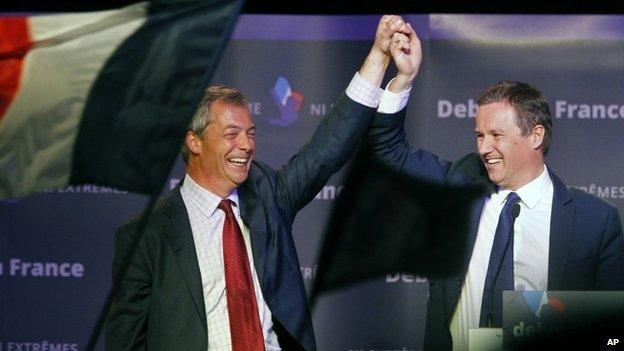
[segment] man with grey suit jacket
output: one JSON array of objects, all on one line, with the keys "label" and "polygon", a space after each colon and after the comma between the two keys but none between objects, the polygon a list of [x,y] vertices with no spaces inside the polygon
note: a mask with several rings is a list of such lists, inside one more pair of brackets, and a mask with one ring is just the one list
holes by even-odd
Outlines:
[{"label": "man with grey suit jacket", "polygon": [[106,346],[107,350],[316,350],[315,338],[292,234],[292,225],[297,212],[313,199],[330,177],[345,164],[366,132],[380,102],[395,98],[392,93],[379,88],[390,60],[389,46],[392,35],[399,30],[410,35],[412,29],[397,16],[384,16],[379,23],[374,44],[360,71],[306,144],[279,171],[253,159],[255,148],[255,127],[245,99],[239,90],[223,86],[209,87],[186,133],[183,150],[187,172],[182,185],[158,203],[153,211],[125,272],[119,270],[136,234],[137,221],[131,221],[116,232],[113,274],[116,278],[123,275],[107,321]]}]

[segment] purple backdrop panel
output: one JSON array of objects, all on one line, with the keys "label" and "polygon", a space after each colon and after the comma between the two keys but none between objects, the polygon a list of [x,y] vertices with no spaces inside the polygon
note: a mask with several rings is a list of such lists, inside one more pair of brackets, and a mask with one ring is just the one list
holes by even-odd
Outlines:
[{"label": "purple backdrop panel", "polygon": [[[410,141],[452,160],[475,150],[474,125],[475,97],[486,87],[503,79],[522,80],[540,87],[550,101],[554,124],[552,146],[546,162],[563,180],[616,204],[622,213],[624,201],[624,152],[620,146],[624,117],[624,16],[406,15],[423,40],[424,60],[408,106],[406,125]],[[17,201],[0,203],[0,351],[53,344],[55,349],[82,350],[110,284],[113,231],[120,223],[142,210],[146,198],[105,188],[88,186],[70,188],[36,195]],[[230,84],[246,92],[257,128],[257,158],[279,168],[306,141],[355,73],[369,51],[379,16],[298,16],[242,15],[214,77],[214,83]],[[321,297],[313,314],[319,350],[369,350],[392,349],[416,350],[422,348],[427,285],[423,278],[395,273],[353,288]],[[294,231],[304,281],[309,289],[316,276],[317,250],[333,201],[343,188],[343,175],[338,173],[295,220]],[[171,189],[184,174],[182,162],[178,162],[165,188]]]}]

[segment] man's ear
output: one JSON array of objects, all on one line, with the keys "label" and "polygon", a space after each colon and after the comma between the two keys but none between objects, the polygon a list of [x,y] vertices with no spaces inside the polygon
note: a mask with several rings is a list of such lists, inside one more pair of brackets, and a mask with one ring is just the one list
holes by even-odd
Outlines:
[{"label": "man's ear", "polygon": [[192,131],[187,131],[187,132],[185,136],[185,142],[187,147],[192,154],[197,155],[200,153],[201,149],[201,145],[202,141],[197,134]]},{"label": "man's ear", "polygon": [[534,149],[538,149],[543,145],[545,133],[545,128],[541,125],[536,125],[535,127],[534,125],[531,135],[531,139],[532,145]]}]

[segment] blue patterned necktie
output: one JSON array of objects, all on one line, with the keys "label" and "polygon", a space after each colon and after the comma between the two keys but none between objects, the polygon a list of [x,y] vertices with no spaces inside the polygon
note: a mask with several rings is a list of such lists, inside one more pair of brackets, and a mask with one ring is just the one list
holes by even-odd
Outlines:
[{"label": "blue patterned necktie", "polygon": [[489,261],[488,268],[483,293],[479,327],[502,327],[502,294],[504,290],[514,290],[513,235],[513,230],[515,218],[513,214],[513,208],[520,200],[519,196],[512,191],[507,197],[507,199],[499,217]]}]

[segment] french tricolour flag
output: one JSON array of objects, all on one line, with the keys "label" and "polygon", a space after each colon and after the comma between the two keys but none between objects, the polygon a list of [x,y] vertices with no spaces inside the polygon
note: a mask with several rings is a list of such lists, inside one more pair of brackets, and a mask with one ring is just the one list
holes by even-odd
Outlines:
[{"label": "french tricolour flag", "polygon": [[63,187],[70,184],[95,183],[153,195],[160,190],[175,159],[187,124],[215,68],[222,50],[236,21],[242,2],[221,0],[173,1],[160,0],[149,3],[139,3],[121,9],[88,13],[0,17],[0,199],[21,197],[36,191]]}]

